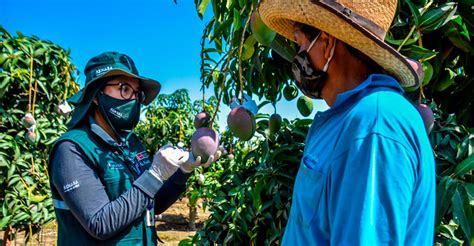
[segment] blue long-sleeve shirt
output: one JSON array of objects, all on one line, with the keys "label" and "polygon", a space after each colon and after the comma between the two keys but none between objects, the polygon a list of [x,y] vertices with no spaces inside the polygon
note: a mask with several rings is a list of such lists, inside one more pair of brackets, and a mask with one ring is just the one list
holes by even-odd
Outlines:
[{"label": "blue long-sleeve shirt", "polygon": [[296,179],[290,216],[283,238],[283,245],[432,245],[434,233],[435,201],[435,167],[433,153],[421,117],[414,107],[402,95],[403,91],[394,79],[386,75],[374,74],[354,89],[337,95],[335,105],[326,111],[317,113],[307,137],[304,154]]}]

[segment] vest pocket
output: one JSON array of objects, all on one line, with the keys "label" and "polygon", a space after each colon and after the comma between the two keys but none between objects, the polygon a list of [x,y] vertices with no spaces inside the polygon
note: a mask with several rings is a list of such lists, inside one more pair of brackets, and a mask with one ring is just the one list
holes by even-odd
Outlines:
[{"label": "vest pocket", "polygon": [[106,169],[102,176],[102,181],[105,187],[106,187],[106,191],[109,197],[109,199],[114,200],[118,198],[122,194],[131,188],[133,182],[133,178],[130,172],[126,169]]},{"label": "vest pocket", "polygon": [[299,224],[305,226],[310,226],[312,221],[319,210],[319,204],[324,194],[325,180],[325,175],[315,169],[321,164],[311,155],[305,155],[302,160],[297,176],[294,189],[292,209],[294,212],[293,216],[296,216],[295,221]]}]

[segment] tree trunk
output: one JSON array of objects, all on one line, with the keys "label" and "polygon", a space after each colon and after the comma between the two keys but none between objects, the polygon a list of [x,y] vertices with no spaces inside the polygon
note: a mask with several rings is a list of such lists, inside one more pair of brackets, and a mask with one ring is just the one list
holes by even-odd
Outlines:
[{"label": "tree trunk", "polygon": [[2,244],[2,246],[11,246],[11,242],[9,240],[10,227],[7,227],[5,231],[4,232]]},{"label": "tree trunk", "polygon": [[196,230],[196,224],[197,214],[197,210],[196,206],[189,206],[189,223],[188,225],[190,230]]}]

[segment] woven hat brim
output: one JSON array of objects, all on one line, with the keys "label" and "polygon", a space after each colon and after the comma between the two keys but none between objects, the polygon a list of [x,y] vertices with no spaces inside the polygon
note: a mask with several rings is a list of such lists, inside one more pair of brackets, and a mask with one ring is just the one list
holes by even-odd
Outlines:
[{"label": "woven hat brim", "polygon": [[[92,80],[82,89],[74,95],[67,101],[75,105],[79,104],[90,94],[89,92],[94,90],[98,86],[102,86],[97,84],[97,80],[98,81],[103,78],[119,75],[123,75],[125,76],[139,79],[141,82],[141,88],[145,94],[145,99],[143,103],[145,105],[150,104],[156,97],[159,93],[161,89],[161,85],[158,81],[144,77],[135,75],[124,70],[120,69],[113,69],[108,71],[100,76]],[[89,100],[93,100],[90,97]]]},{"label": "woven hat brim", "polygon": [[266,25],[288,39],[295,41],[294,32],[294,27],[295,23],[303,23],[314,27],[333,36],[339,40],[357,49],[372,59],[389,73],[396,77],[403,87],[419,87],[419,79],[415,71],[401,54],[365,28],[347,18],[342,14],[335,13],[319,5],[306,0],[295,0],[291,1],[283,0],[265,0],[260,3],[259,10],[259,14]]}]

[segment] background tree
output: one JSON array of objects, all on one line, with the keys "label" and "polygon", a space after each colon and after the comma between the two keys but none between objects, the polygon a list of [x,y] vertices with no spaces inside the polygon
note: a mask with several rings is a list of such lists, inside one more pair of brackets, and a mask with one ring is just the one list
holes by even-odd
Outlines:
[{"label": "background tree", "polygon": [[[436,241],[445,244],[472,244],[474,240],[474,179],[473,175],[474,163],[473,151],[474,147],[472,97],[474,89],[473,64],[474,50],[471,43],[474,33],[474,13],[471,1],[419,1],[401,0],[398,5],[397,15],[386,37],[386,42],[405,55],[422,62],[425,76],[421,87],[412,91],[407,91],[407,98],[415,104],[428,103],[435,113],[436,124],[429,137],[435,152],[437,168],[437,186]],[[247,242],[252,244],[279,243],[285,224],[291,202],[292,184],[298,165],[299,149],[303,146],[306,127],[311,123],[306,120],[286,121],[286,128],[276,134],[268,134],[265,116],[260,115],[257,130],[260,138],[235,145],[236,158],[224,164],[226,169],[213,172],[217,173],[204,189],[212,192],[209,202],[211,206],[211,217],[193,239],[182,243],[218,243]],[[219,103],[229,104],[232,97],[239,97],[245,92],[274,105],[280,100],[282,92],[288,91],[292,83],[290,64],[295,52],[294,44],[268,29],[259,18],[256,12],[259,0],[195,0],[197,12],[201,19],[207,8],[212,8],[212,17],[204,29],[201,44],[202,48],[201,79],[206,87],[212,87]],[[284,180],[267,178],[286,175]],[[275,194],[285,194],[284,198],[276,198]],[[282,156],[282,161],[275,161],[275,156]]]},{"label": "background tree", "polygon": [[[9,239],[11,229],[15,232],[25,230],[29,232],[26,239],[32,239],[32,234],[40,229],[42,225],[54,219],[54,211],[51,198],[47,165],[48,153],[51,145],[66,129],[65,124],[67,117],[58,113],[58,105],[64,101],[78,90],[75,80],[77,71],[75,67],[70,61],[70,52],[50,42],[34,36],[29,37],[17,32],[17,36],[13,36],[0,26],[0,176],[0,230],[5,230],[4,241]],[[27,113],[31,114],[24,118]]]},{"label": "background tree", "polygon": [[[194,118],[196,114],[204,110],[211,113],[215,107],[216,103],[215,97],[211,97],[207,101],[199,100],[192,102],[186,89],[182,89],[176,91],[171,94],[159,94],[157,98],[153,103],[142,109],[145,112],[146,120],[140,122],[134,130],[142,140],[145,147],[151,159],[157,150],[162,146],[166,144],[181,145],[186,148],[190,148],[190,143],[191,137],[195,130],[194,123]],[[200,189],[201,176],[204,171],[199,167],[187,181],[188,188],[185,195],[188,199],[188,205],[190,209],[189,218],[189,224],[190,228],[195,229],[195,223],[197,212],[198,199],[202,197],[202,193],[198,192]],[[213,128],[218,128],[216,123]]]}]

